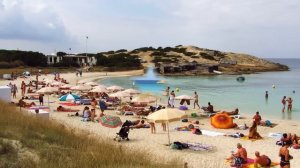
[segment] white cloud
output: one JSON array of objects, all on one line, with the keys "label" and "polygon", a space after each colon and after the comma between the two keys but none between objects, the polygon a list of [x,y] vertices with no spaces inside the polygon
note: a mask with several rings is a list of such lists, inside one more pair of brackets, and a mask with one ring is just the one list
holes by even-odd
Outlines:
[{"label": "white cloud", "polygon": [[123,48],[131,49],[146,46],[173,46],[179,44],[194,45],[221,50],[243,52],[265,57],[279,57],[284,55],[288,57],[297,57],[300,53],[300,49],[297,45],[300,41],[300,20],[296,18],[300,15],[300,2],[296,0],[283,1],[279,0],[253,0],[249,1],[233,0],[131,0],[124,1],[120,0],[111,1],[105,0],[74,0],[70,1],[54,0],[49,1],[43,0],[0,0],[0,24],[5,26],[0,28],[0,47],[9,45],[2,39],[10,40],[9,44],[13,44],[11,40],[20,40],[15,44],[22,45],[21,39],[25,44],[21,46],[30,49],[36,47],[42,51],[64,50],[70,48],[76,52],[85,52],[85,36],[88,35],[88,51],[93,52]]}]

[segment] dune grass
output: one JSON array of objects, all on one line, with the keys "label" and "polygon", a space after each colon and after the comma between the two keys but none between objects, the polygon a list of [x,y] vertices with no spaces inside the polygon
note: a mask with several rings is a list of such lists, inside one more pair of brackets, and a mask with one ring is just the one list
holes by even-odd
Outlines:
[{"label": "dune grass", "polygon": [[55,168],[64,167],[68,168],[97,167],[160,167],[164,168],[171,167],[181,167],[177,160],[171,163],[160,163],[154,162],[152,156],[144,151],[132,151],[114,142],[97,138],[89,135],[81,131],[68,129],[63,125],[50,120],[46,120],[27,114],[12,106],[0,102],[0,168],[4,167],[37,168]]}]

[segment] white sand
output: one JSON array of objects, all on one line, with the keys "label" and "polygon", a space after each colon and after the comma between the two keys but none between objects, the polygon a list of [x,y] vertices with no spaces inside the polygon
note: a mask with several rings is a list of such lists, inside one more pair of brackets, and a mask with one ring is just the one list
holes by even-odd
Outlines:
[{"label": "white sand", "polygon": [[[163,144],[168,143],[167,133],[162,131],[160,124],[156,124],[157,134],[151,134],[149,129],[137,129],[131,130],[129,135],[130,141],[116,142],[131,149],[137,149],[153,155],[155,160],[163,162],[172,159],[179,159],[184,162],[188,162],[188,167],[200,167],[202,166],[215,168],[216,167],[229,167],[229,165],[225,163],[225,158],[229,156],[231,150],[236,150],[235,145],[240,142],[248,150],[248,157],[254,158],[254,152],[257,150],[264,154],[268,155],[273,161],[279,162],[278,152],[280,147],[275,145],[276,139],[267,137],[270,132],[288,132],[300,134],[299,122],[282,120],[272,121],[279,124],[273,128],[263,127],[259,126],[258,131],[264,138],[263,140],[251,141],[221,136],[213,137],[202,135],[195,135],[190,132],[182,131],[175,131],[174,128],[178,126],[188,125],[179,121],[170,123],[170,133],[171,141],[192,142],[197,142],[215,146],[214,151],[197,152],[189,150],[173,150]],[[86,122],[82,122],[79,117],[67,117],[67,113],[51,112],[50,117],[53,119],[73,128],[87,131],[91,134],[104,138],[106,138],[112,141],[116,134],[120,128],[113,129],[104,127],[98,123]],[[126,72],[109,72],[107,77],[103,72],[99,73],[95,72],[87,73],[83,73],[83,77],[76,77],[74,73],[61,74],[61,77],[73,84],[80,80],[91,81],[99,78],[132,75],[138,75],[143,73],[143,71],[128,71]],[[205,118],[200,118],[200,129],[229,133],[241,132],[247,135],[249,131],[240,131],[231,129],[223,130],[213,128],[210,124],[209,119]],[[290,154],[294,156],[294,158],[291,162],[291,167],[300,167],[300,150],[290,149]],[[246,123],[247,125],[251,125],[251,118],[239,119],[234,120],[238,125]],[[56,101],[50,104],[52,110],[58,106],[58,99],[51,96],[49,101]],[[135,120],[136,118],[129,116],[120,116],[123,122],[127,119],[131,120]],[[16,84],[20,88],[21,81],[24,79],[19,79],[11,82]],[[115,111],[106,110],[106,114],[116,115]],[[0,81],[0,85],[7,85],[10,81],[4,81]],[[83,106],[75,106],[74,108],[83,109]],[[54,78],[54,75],[48,75],[47,78]],[[19,88],[18,98],[20,98],[20,90]],[[42,79],[45,77],[43,76],[38,79]],[[98,109],[97,114],[100,113]]]}]

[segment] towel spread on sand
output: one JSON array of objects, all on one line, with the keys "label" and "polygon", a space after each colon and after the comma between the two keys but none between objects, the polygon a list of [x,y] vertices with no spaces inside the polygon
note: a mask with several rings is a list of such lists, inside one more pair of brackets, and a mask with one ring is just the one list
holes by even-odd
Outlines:
[{"label": "towel spread on sand", "polygon": [[205,130],[201,130],[202,134],[202,135],[213,136],[224,136],[225,134],[225,133],[213,131]]},{"label": "towel spread on sand", "polygon": [[247,136],[243,136],[245,137],[241,137],[240,139],[245,140],[252,140],[250,141],[262,140],[264,138],[258,139],[251,139]]},{"label": "towel spread on sand", "polygon": [[284,134],[280,133],[270,133],[269,132],[268,137],[279,139],[283,137],[281,136]]},{"label": "towel spread on sand", "polygon": [[[247,158],[247,163],[245,164],[243,164],[242,168],[254,168],[254,164],[255,160],[250,158]],[[280,164],[276,162],[272,162],[271,165],[271,167],[277,166]],[[227,163],[230,163],[232,161],[230,160],[226,160]],[[264,168],[262,166],[258,165],[258,168]]]}]

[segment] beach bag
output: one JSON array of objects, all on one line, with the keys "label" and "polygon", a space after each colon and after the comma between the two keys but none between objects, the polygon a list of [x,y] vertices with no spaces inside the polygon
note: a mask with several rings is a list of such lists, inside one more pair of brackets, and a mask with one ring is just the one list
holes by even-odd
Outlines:
[{"label": "beach bag", "polygon": [[234,167],[241,168],[243,163],[243,162],[242,158],[238,157],[235,157],[233,160],[233,164],[232,162],[233,166]]},{"label": "beach bag", "polygon": [[191,117],[197,117],[197,114],[195,113],[191,113]]},{"label": "beach bag", "polygon": [[188,119],[183,119],[182,122],[188,122]]},{"label": "beach bag", "polygon": [[271,121],[267,120],[265,121],[265,125],[271,127],[269,126],[273,126],[272,125]]},{"label": "beach bag", "polygon": [[202,133],[200,129],[196,128],[197,129],[193,129],[192,133],[198,135],[202,135]]},{"label": "beach bag", "polygon": [[177,141],[172,144],[174,144],[174,148],[180,150],[184,149],[183,148],[183,147],[182,143],[181,143]]}]

